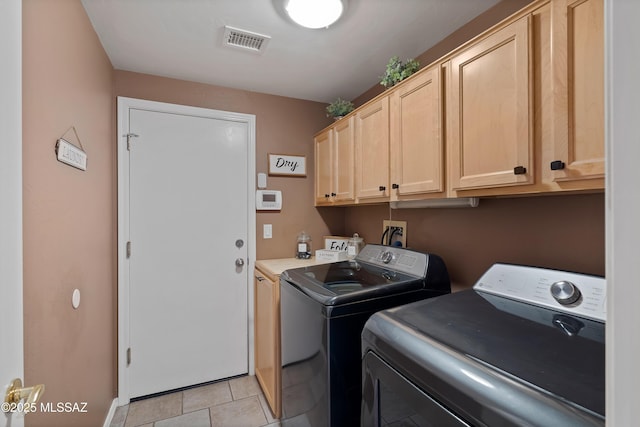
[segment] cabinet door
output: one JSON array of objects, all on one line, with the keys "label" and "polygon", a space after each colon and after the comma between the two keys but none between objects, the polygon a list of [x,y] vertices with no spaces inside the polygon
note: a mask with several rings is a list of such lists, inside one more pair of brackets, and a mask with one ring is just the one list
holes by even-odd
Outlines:
[{"label": "cabinet door", "polygon": [[449,74],[447,98],[448,108],[447,141],[451,190],[499,187],[533,183],[533,145],[532,124],[533,116],[530,92],[531,78],[530,17],[526,16],[488,36],[452,58],[448,70]]},{"label": "cabinet door", "polygon": [[258,270],[255,270],[255,300],[254,323],[255,347],[255,370],[256,376],[275,418],[279,418],[281,409],[281,373],[280,354],[279,285],[270,280]]},{"label": "cabinet door", "polygon": [[314,138],[315,160],[315,201],[316,205],[323,205],[331,203],[333,165],[332,128],[325,131]]},{"label": "cabinet door", "polygon": [[354,181],[355,171],[354,122],[353,117],[340,119],[333,129],[333,147],[334,151],[333,166],[333,190],[334,200],[339,203],[351,202],[355,200],[355,183]]},{"label": "cabinet door", "polygon": [[397,200],[406,195],[414,198],[418,195],[444,192],[443,170],[444,161],[442,114],[442,106],[440,76],[440,66],[438,65],[428,70],[422,71],[410,81],[396,89],[391,96],[390,121],[391,180],[392,184],[391,200]]},{"label": "cabinet door", "polygon": [[554,163],[544,167],[552,167],[556,182],[604,177],[604,21],[603,0],[559,0],[554,2],[552,11],[553,51],[552,63],[554,76]]},{"label": "cabinet door", "polygon": [[369,202],[388,201],[389,193],[389,99],[385,96],[361,108],[355,116],[356,128],[356,196],[359,202]]}]

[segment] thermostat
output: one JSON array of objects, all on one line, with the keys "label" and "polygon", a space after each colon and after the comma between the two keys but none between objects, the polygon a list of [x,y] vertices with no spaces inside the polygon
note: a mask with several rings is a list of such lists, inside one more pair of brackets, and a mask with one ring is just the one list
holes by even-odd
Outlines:
[{"label": "thermostat", "polygon": [[277,190],[256,190],[256,210],[282,210],[282,195],[281,191]]}]

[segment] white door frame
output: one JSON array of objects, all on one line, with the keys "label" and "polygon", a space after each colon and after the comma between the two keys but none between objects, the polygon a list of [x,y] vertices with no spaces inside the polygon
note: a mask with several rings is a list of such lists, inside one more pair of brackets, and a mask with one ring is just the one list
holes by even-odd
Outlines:
[{"label": "white door frame", "polygon": [[639,89],[640,53],[628,43],[640,38],[640,29],[636,23],[640,13],[640,3],[636,0],[605,0],[605,70],[606,176],[606,191],[605,195],[607,307],[606,343],[606,426],[625,426],[637,424],[637,393],[640,368],[638,363],[640,315],[638,308],[640,289],[637,284],[640,249],[638,245],[640,206],[637,184],[640,180],[640,170],[637,165],[640,154],[637,119],[640,112],[637,96]]},{"label": "white door frame", "polygon": [[[0,345],[0,402],[4,402],[4,394],[11,380],[17,377],[24,381],[23,328],[23,264],[22,215],[22,82],[22,4],[20,0],[0,1],[0,52],[4,61],[0,71],[0,142],[3,151],[0,157]],[[0,410],[0,427],[8,426],[19,427],[24,426],[24,418],[17,415],[8,416]]]},{"label": "white door frame", "polygon": [[[129,329],[129,263],[126,257],[126,244],[129,234],[129,157],[127,149],[127,136],[129,125],[129,116],[128,112],[130,108],[166,113],[190,115],[246,123],[248,127],[248,165],[247,172],[248,240],[247,284],[248,344],[249,374],[253,376],[254,370],[253,285],[253,271],[256,253],[255,169],[255,115],[202,108],[123,97],[118,97],[117,153],[118,163],[118,352],[118,406],[129,404],[129,381],[126,352],[130,342]],[[135,144],[135,137],[130,143]]]}]

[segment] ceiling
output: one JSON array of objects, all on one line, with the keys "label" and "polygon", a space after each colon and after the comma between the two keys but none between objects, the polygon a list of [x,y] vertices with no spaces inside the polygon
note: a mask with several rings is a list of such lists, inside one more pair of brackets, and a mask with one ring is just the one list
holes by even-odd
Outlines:
[{"label": "ceiling", "polygon": [[[282,9],[283,0],[82,0],[85,9],[115,69],[156,75],[222,86],[321,102],[330,102],[338,97],[351,100],[378,83],[391,56],[398,56],[403,60],[416,57],[494,4],[499,0],[348,0],[345,16],[327,29],[311,30],[298,26],[288,19]],[[225,25],[266,35],[271,37],[263,53],[245,51],[222,45]]]}]

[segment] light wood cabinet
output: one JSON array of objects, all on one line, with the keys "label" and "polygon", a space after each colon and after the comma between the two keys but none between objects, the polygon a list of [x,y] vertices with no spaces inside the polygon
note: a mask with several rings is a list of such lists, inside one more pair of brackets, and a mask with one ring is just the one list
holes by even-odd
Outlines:
[{"label": "light wood cabinet", "polygon": [[282,373],[281,348],[280,287],[280,276],[285,270],[304,267],[323,263],[326,261],[319,261],[312,257],[311,259],[282,258],[283,259],[256,260],[254,272],[254,360],[256,377],[275,418],[280,418],[282,410]]},{"label": "light wood cabinet", "polygon": [[274,280],[269,279],[267,275],[255,268],[254,273],[254,330],[255,374],[275,418],[279,418],[281,414],[281,396],[280,317],[280,290],[278,277]]},{"label": "light wood cabinet", "polygon": [[554,54],[552,58],[553,75],[554,109],[553,115],[554,125],[553,144],[555,157],[550,165],[545,165],[553,170],[554,180],[561,186],[577,180],[603,178],[605,170],[604,161],[604,17],[603,0],[553,0],[552,5],[552,41]]},{"label": "light wood cabinet", "polygon": [[354,202],[355,198],[355,141],[354,116],[348,118],[344,118],[338,121],[334,128],[334,146],[335,156],[333,160],[334,169],[333,173],[334,181],[334,198],[336,203],[347,203]]},{"label": "light wood cabinet", "polygon": [[526,15],[516,21],[493,32],[451,57],[448,67],[447,94],[447,137],[449,185],[451,190],[488,188],[529,184],[533,182],[533,156],[534,144],[532,128],[533,120],[531,87],[532,79],[531,37],[530,15]]},{"label": "light wood cabinet", "polygon": [[333,161],[333,128],[329,128],[315,136],[314,141],[315,165],[315,206],[332,204],[332,178],[334,166]]},{"label": "light wood cabinet", "polygon": [[444,197],[444,156],[443,135],[441,71],[440,64],[436,65],[424,70],[407,82],[402,84],[391,93],[390,118],[390,146],[391,200],[419,199],[429,197]]},{"label": "light wood cabinet", "polygon": [[[453,197],[541,194],[604,189],[604,61],[603,0],[536,0],[513,15],[362,106],[350,115],[354,132],[349,133],[355,142],[355,165],[352,169],[355,175],[355,193],[341,204],[379,203],[393,201]],[[326,164],[334,165],[343,156],[336,152],[335,143],[321,144],[336,137],[338,123],[316,136],[317,204],[336,204],[335,174]]]},{"label": "light wood cabinet", "polygon": [[314,137],[315,151],[316,180],[315,201],[317,206],[324,205],[353,203],[355,199],[355,171],[354,120],[353,116],[340,120],[334,125]]},{"label": "light wood cabinet", "polygon": [[388,95],[375,99],[359,109],[355,115],[356,165],[355,169],[356,175],[356,197],[359,203],[389,201],[389,102]]}]

